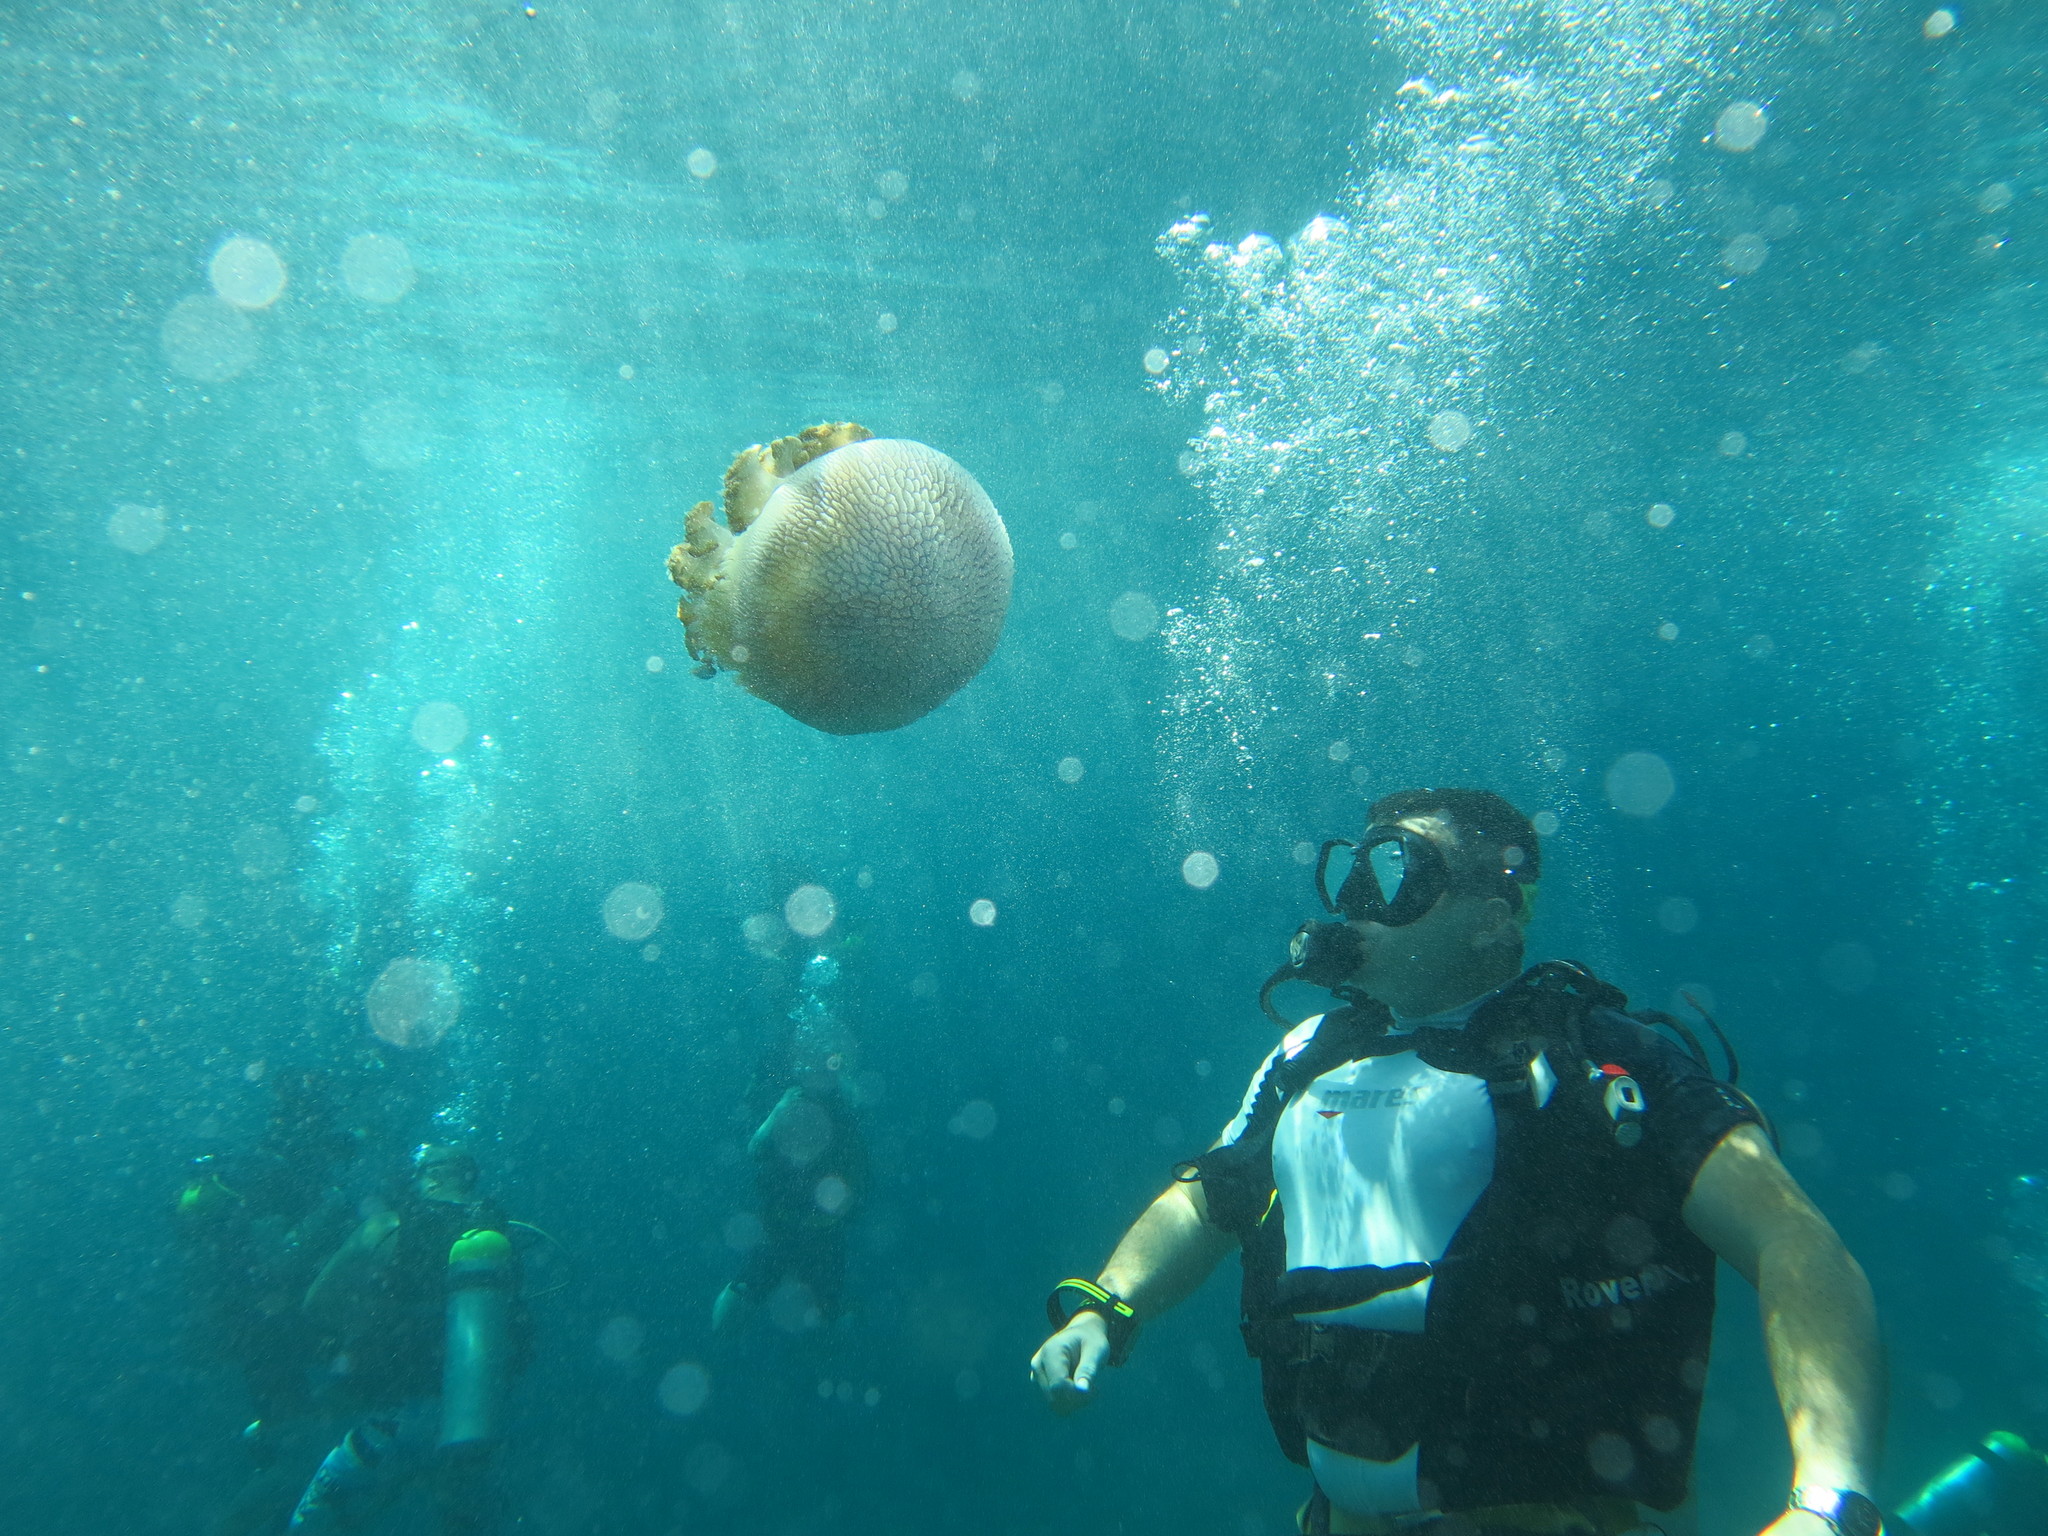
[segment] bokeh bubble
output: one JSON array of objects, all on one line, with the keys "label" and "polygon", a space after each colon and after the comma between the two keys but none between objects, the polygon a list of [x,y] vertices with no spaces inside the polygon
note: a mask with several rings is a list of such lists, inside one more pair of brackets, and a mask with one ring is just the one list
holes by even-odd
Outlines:
[{"label": "bokeh bubble", "polygon": [[1292,846],[1290,852],[1293,862],[1304,866],[1313,865],[1317,852],[1317,845],[1306,840],[1298,840]]},{"label": "bokeh bubble", "polygon": [[1700,914],[1696,903],[1686,897],[1672,897],[1662,901],[1657,910],[1657,922],[1665,932],[1675,935],[1683,935],[1693,931],[1699,926]]},{"label": "bokeh bubble", "polygon": [[972,69],[962,69],[954,74],[949,83],[950,93],[961,103],[970,103],[978,97],[982,89],[982,78]]},{"label": "bokeh bubble", "polygon": [[1555,812],[1548,810],[1536,812],[1530,823],[1539,836],[1548,837],[1556,834],[1560,826],[1560,820]]},{"label": "bokeh bubble", "polygon": [[1751,275],[1763,266],[1769,255],[1769,245],[1762,235],[1752,232],[1744,232],[1736,235],[1724,244],[1720,259],[1723,267],[1737,275]]},{"label": "bokeh bubble", "polygon": [[1645,512],[1645,521],[1653,528],[1662,529],[1670,527],[1676,518],[1676,509],[1669,504],[1656,502]]},{"label": "bokeh bubble", "polygon": [[150,553],[162,544],[167,534],[167,517],[163,508],[124,503],[118,506],[107,522],[106,530],[109,541],[126,552],[139,555]]},{"label": "bokeh bubble", "polygon": [[796,888],[785,901],[783,911],[784,919],[790,929],[800,935],[812,938],[820,937],[834,925],[837,913],[836,900],[831,891],[821,885],[807,883]]},{"label": "bokeh bubble", "polygon": [[443,701],[424,703],[416,710],[411,727],[411,735],[419,747],[438,756],[455,751],[467,740],[470,728],[466,712],[458,705]]},{"label": "bokeh bubble", "polygon": [[845,1179],[837,1175],[829,1174],[817,1182],[813,1190],[813,1202],[819,1211],[828,1216],[836,1217],[845,1210],[851,1199],[851,1189]]},{"label": "bokeh bubble", "polygon": [[890,202],[899,201],[906,196],[909,188],[909,179],[906,173],[892,169],[883,172],[876,179],[876,188],[882,198]]},{"label": "bokeh bubble", "polygon": [[431,431],[427,419],[417,406],[402,398],[388,398],[371,403],[358,416],[356,442],[365,459],[375,467],[385,469],[405,469],[418,467],[432,455]]},{"label": "bokeh bubble", "polygon": [[1149,348],[1143,355],[1142,363],[1145,370],[1149,375],[1158,376],[1164,374],[1170,365],[1170,356],[1164,349],[1157,347]]},{"label": "bokeh bubble", "polygon": [[638,1319],[629,1315],[620,1315],[609,1319],[598,1333],[597,1344],[599,1352],[604,1358],[620,1364],[631,1363],[637,1356],[645,1340],[646,1329]]},{"label": "bokeh bubble", "polygon": [[244,373],[257,359],[258,343],[255,327],[244,312],[211,293],[182,298],[169,311],[160,328],[160,342],[167,365],[178,374],[205,383],[224,383]]},{"label": "bokeh bubble", "polygon": [[1956,27],[1957,19],[1953,11],[1946,8],[1938,8],[1927,15],[1922,24],[1923,35],[1930,40],[1937,40],[1948,36]]},{"label": "bokeh bubble", "polygon": [[1119,637],[1132,642],[1143,641],[1156,632],[1160,617],[1158,606],[1148,594],[1136,591],[1126,591],[1111,603],[1108,612],[1109,625]]},{"label": "bokeh bubble", "polygon": [[1472,437],[1473,430],[1469,417],[1460,411],[1447,410],[1435,414],[1428,423],[1427,434],[1432,445],[1441,451],[1454,452],[1462,448]]},{"label": "bokeh bubble", "polygon": [[962,1105],[948,1123],[948,1129],[954,1135],[977,1141],[988,1139],[996,1129],[998,1121],[997,1111],[989,1101],[975,1098]]},{"label": "bokeh bubble", "polygon": [[1748,451],[1749,442],[1746,434],[1739,430],[1732,430],[1723,434],[1716,444],[1716,452],[1722,456],[1731,458],[1740,457]]},{"label": "bokeh bubble", "polygon": [[368,303],[388,305],[397,303],[411,291],[417,280],[417,271],[409,250],[403,240],[379,233],[370,232],[356,235],[347,242],[341,257],[340,268],[343,283],[354,297]]},{"label": "bokeh bubble", "polygon": [[1712,136],[1716,146],[1730,153],[1746,153],[1756,148],[1767,132],[1768,120],[1765,109],[1759,104],[1749,101],[1736,101],[1725,107],[1716,119]]},{"label": "bokeh bubble", "polygon": [[700,146],[691,151],[686,158],[686,166],[691,176],[699,180],[708,180],[717,173],[719,166],[718,156],[708,148]]},{"label": "bokeh bubble", "polygon": [[980,898],[971,903],[969,910],[970,921],[976,926],[985,927],[993,926],[997,919],[998,914],[996,904],[987,898]]},{"label": "bokeh bubble", "polygon": [[1197,890],[1207,889],[1215,883],[1220,873],[1219,862],[1212,853],[1197,849],[1186,856],[1181,865],[1181,875],[1186,884]]},{"label": "bokeh bubble", "polygon": [[614,936],[623,940],[638,941],[646,939],[660,926],[664,916],[662,893],[654,886],[638,882],[624,882],[613,888],[602,903],[602,914],[605,927]]},{"label": "bokeh bubble", "polygon": [[376,1035],[403,1050],[429,1048],[438,1043],[458,1020],[461,1009],[461,991],[450,968],[439,960],[408,955],[388,962],[369,989],[364,1002]]},{"label": "bokeh bubble", "polygon": [[1065,784],[1076,784],[1085,776],[1085,764],[1076,756],[1066,756],[1059,760],[1056,767],[1057,777]]},{"label": "bokeh bubble", "polygon": [[290,862],[291,845],[288,839],[278,827],[258,824],[244,827],[235,837],[233,847],[236,864],[244,876],[253,880],[268,880],[284,873]]},{"label": "bokeh bubble", "polygon": [[1850,941],[1832,945],[1820,955],[1819,968],[1823,981],[1833,990],[1846,994],[1856,994],[1866,991],[1875,981],[1878,968],[1875,954],[1869,947],[1861,943]]},{"label": "bokeh bubble", "polygon": [[195,930],[204,924],[209,914],[206,899],[200,892],[188,890],[180,894],[172,904],[170,913],[171,921],[178,926],[190,930]]},{"label": "bokeh bubble", "polygon": [[742,935],[749,948],[760,954],[772,954],[780,949],[788,930],[783,920],[773,913],[759,913],[748,916],[741,925]]},{"label": "bokeh bubble", "polygon": [[662,1376],[658,1389],[659,1400],[666,1412],[679,1417],[693,1416],[702,1409],[711,1394],[711,1379],[707,1370],[699,1363],[685,1360],[672,1365]]},{"label": "bokeh bubble", "polygon": [[1603,780],[1609,802],[1625,815],[1642,818],[1654,816],[1669,802],[1675,792],[1675,775],[1666,760],[1654,753],[1640,751],[1623,754],[1610,765]]},{"label": "bokeh bubble", "polygon": [[651,674],[658,674],[664,671],[666,665],[665,658],[660,655],[649,655],[645,660],[644,664],[645,670]]},{"label": "bokeh bubble", "polygon": [[211,286],[221,299],[238,308],[254,310],[268,307],[281,296],[287,281],[287,268],[277,251],[265,241],[237,235],[224,242],[210,260],[208,271]]}]

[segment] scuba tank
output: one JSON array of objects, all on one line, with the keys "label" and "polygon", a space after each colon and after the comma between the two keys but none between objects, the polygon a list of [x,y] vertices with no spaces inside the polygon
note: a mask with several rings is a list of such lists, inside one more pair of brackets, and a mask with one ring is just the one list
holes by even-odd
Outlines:
[{"label": "scuba tank", "polygon": [[466,1231],[449,1249],[441,1418],[440,1447],[483,1446],[498,1438],[512,1347],[512,1315],[516,1287],[513,1247],[504,1233],[489,1228]]},{"label": "scuba tank", "polygon": [[1887,1530],[1900,1529],[1908,1536],[2032,1536],[2048,1528],[2048,1456],[2031,1448],[2020,1436],[2003,1431],[1990,1434],[1970,1455],[1943,1472],[1886,1521]]}]

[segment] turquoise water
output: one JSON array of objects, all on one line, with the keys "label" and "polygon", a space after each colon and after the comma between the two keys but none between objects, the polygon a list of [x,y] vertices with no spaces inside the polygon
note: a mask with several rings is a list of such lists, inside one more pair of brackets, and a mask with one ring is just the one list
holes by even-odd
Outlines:
[{"label": "turquoise water", "polygon": [[[1281,1536],[1300,1484],[1267,1438],[1224,1279],[1153,1333],[1088,1420],[1054,1424],[1023,1384],[1047,1283],[1093,1265],[1170,1165],[1213,1135],[1271,1040],[1251,998],[1311,903],[1297,847],[1355,830],[1366,798],[1418,781],[1488,784],[1554,821],[1535,947],[1591,963],[1650,1007],[1705,1000],[1735,1036],[1792,1165],[1872,1272],[1892,1343],[1895,1494],[1995,1427],[2048,1435],[2040,1312],[2048,1271],[2037,953],[2048,338],[2040,258],[2045,21],[2021,3],[1963,7],[1946,33],[1917,4],[1286,4],[483,5],[12,6],[0,18],[0,414],[9,886],[0,999],[0,1404],[6,1517],[45,1533],[206,1530],[243,1475],[241,1385],[194,1328],[170,1212],[191,1157],[248,1148],[288,1078],[319,1072],[358,1145],[352,1199],[433,1135],[466,1138],[502,1199],[560,1240],[505,1475],[534,1531],[1186,1530]],[[736,448],[827,418],[933,443],[976,474],[1008,521],[1018,580],[1002,648],[976,683],[903,732],[828,738],[689,668],[662,559]],[[710,1339],[709,1303],[734,1270],[762,1061],[792,1016],[855,1075],[874,1166],[840,1326]],[[1756,1529],[1782,1495],[1785,1459],[1745,1293],[1730,1285],[1703,1431],[1698,1528]],[[365,1001],[394,960],[425,974],[427,1040],[380,1041]],[[781,915],[799,886],[831,891],[837,917],[814,942]],[[659,926],[603,916],[623,883],[660,892]],[[822,949],[841,977],[805,993],[800,967]]]}]

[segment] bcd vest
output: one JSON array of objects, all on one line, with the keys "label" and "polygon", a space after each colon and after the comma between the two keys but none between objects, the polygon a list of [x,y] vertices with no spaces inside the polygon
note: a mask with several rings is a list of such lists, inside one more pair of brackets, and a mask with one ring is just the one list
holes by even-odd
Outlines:
[{"label": "bcd vest", "polygon": [[[1625,1013],[1626,996],[1574,965],[1537,965],[1479,1009],[1463,1028],[1390,1035],[1391,1015],[1370,1001],[1328,1014],[1293,1060],[1277,1057],[1262,1079],[1242,1134],[1181,1167],[1179,1177],[1203,1183],[1211,1221],[1242,1242],[1241,1326],[1249,1353],[1260,1360],[1266,1409],[1285,1454],[1306,1465],[1306,1438],[1351,1455],[1388,1462],[1417,1446],[1422,1506],[1452,1510],[1623,1495],[1663,1510],[1684,1500],[1706,1370],[1714,1304],[1714,1255],[1679,1216],[1686,1193],[1644,1137],[1644,1100],[1626,1065],[1678,1047]],[[1497,1127],[1493,1176],[1436,1264],[1288,1270],[1285,1221],[1272,1170],[1273,1133],[1286,1106],[1321,1075],[1354,1060],[1412,1050],[1433,1068],[1485,1078]],[[1421,1334],[1299,1322],[1295,1314],[1333,1311],[1418,1282],[1433,1277]],[[1744,1120],[1757,1118],[1745,1097],[1723,1084],[1720,1090]]]}]

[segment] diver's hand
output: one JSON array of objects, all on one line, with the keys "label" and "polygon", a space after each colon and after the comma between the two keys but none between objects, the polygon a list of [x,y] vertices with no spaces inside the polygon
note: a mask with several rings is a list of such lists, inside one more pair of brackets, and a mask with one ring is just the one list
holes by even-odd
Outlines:
[{"label": "diver's hand", "polygon": [[1031,1362],[1031,1376],[1055,1413],[1065,1417],[1088,1402],[1093,1383],[1108,1358],[1109,1344],[1106,1322],[1097,1312],[1081,1311],[1038,1349]]}]

